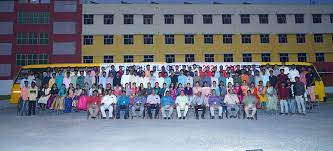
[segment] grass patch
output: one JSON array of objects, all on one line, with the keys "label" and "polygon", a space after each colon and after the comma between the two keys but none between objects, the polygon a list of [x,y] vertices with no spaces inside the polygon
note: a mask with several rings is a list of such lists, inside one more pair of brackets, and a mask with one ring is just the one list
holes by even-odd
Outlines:
[{"label": "grass patch", "polygon": [[0,100],[9,100],[10,99],[10,95],[0,95]]}]

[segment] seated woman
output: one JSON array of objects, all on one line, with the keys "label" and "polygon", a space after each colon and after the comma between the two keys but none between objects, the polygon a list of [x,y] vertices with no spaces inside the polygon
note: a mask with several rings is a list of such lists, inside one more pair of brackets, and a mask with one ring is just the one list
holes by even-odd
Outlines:
[{"label": "seated woman", "polygon": [[55,99],[53,105],[54,103],[53,108],[53,109],[57,111],[58,112],[62,111],[63,109],[64,111],[64,100],[67,95],[67,92],[65,84],[62,84],[61,87],[60,91],[59,89],[59,94]]},{"label": "seated woman", "polygon": [[65,107],[64,112],[67,113],[71,112],[72,108],[72,104],[74,96],[75,89],[74,88],[72,82],[71,84],[70,82],[69,87],[67,91],[67,95],[64,100]]},{"label": "seated woman", "polygon": [[85,89],[82,89],[82,91],[81,95],[80,95],[78,100],[77,105],[76,107],[78,112],[81,110],[87,110],[87,103],[89,99],[89,96],[87,94]]},{"label": "seated woman", "polygon": [[59,93],[59,89],[58,89],[56,84],[53,84],[51,89],[50,92],[50,97],[47,102],[47,108],[52,109],[53,109],[53,106],[52,105],[55,99],[58,95]]},{"label": "seated woman", "polygon": [[49,88],[48,83],[45,83],[45,84],[41,90],[42,94],[41,92],[41,97],[39,98],[38,103],[39,103],[42,110],[45,110],[46,108],[47,103],[51,95],[50,92],[51,89]]},{"label": "seated woman", "polygon": [[96,90],[93,91],[93,96],[90,97],[87,104],[88,111],[90,114],[92,119],[95,119],[96,118],[98,114],[100,109],[101,99],[99,95],[98,96],[98,91]]},{"label": "seated woman", "polygon": [[268,81],[266,85],[267,91],[266,97],[267,99],[267,111],[276,111],[277,109],[277,104],[278,100],[277,96],[277,92],[273,86],[272,87]]}]

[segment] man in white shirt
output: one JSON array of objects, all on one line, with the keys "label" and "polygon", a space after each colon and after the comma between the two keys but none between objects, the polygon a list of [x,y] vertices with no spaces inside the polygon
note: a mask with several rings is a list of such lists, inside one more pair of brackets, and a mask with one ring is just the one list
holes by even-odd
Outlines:
[{"label": "man in white shirt", "polygon": [[121,80],[121,84],[124,88],[125,86],[126,85],[124,84],[129,83],[129,78],[130,76],[128,71],[127,69],[126,74],[122,75]]},{"label": "man in white shirt", "polygon": [[232,77],[231,78],[229,71],[227,74],[226,81],[226,85],[230,84],[228,83],[230,82],[233,86],[234,84],[234,82],[232,81],[234,81]]},{"label": "man in white shirt", "polygon": [[296,82],[295,77],[299,77],[300,76],[299,72],[296,68],[294,64],[293,64],[290,70],[289,71],[288,77],[290,80],[290,82],[295,83]]},{"label": "man in white shirt", "polygon": [[278,69],[281,69],[279,70],[284,69],[284,74],[288,75],[289,73],[289,67],[285,66],[285,62],[282,62],[282,66]]},{"label": "man in white shirt", "polygon": [[117,97],[114,95],[113,90],[108,90],[108,94],[103,97],[101,101],[101,105],[100,107],[102,115],[102,118],[105,119],[106,119],[106,114],[105,110],[108,109],[109,111],[109,119],[112,119],[113,115],[113,113],[114,107],[117,102]]},{"label": "man in white shirt", "polygon": [[232,90],[229,89],[228,92],[230,93],[227,93],[224,99],[224,101],[227,106],[227,110],[229,114],[229,117],[234,117],[234,118],[236,117],[239,110],[239,108],[237,104],[239,103],[239,99],[238,99],[237,95],[234,94]]},{"label": "man in white shirt", "polygon": [[106,72],[104,72],[103,71],[102,76],[99,77],[99,83],[97,84],[102,85],[103,88],[106,89],[106,83],[107,77],[106,76]]},{"label": "man in white shirt", "polygon": [[155,113],[154,118],[156,119],[160,109],[160,96],[156,94],[155,95],[155,91],[152,91],[152,94],[147,97],[147,109],[149,118],[152,119],[153,115],[152,117],[152,113],[151,110],[154,109],[155,109]]},{"label": "man in white shirt", "polygon": [[[188,101],[188,97],[186,96],[185,95],[184,90],[181,90],[181,92],[179,96],[178,95],[175,102],[176,104],[177,114],[179,119],[185,119],[185,118],[187,114],[189,105]],[[183,112],[183,116],[182,117],[181,110],[185,111]]]},{"label": "man in white shirt", "polygon": [[160,88],[162,88],[163,87],[164,79],[161,75],[161,72],[159,72],[158,75],[158,77],[156,81],[158,82]]},{"label": "man in white shirt", "polygon": [[190,76],[190,72],[187,72],[187,78],[186,83],[190,83],[190,87],[193,87],[193,77]]}]

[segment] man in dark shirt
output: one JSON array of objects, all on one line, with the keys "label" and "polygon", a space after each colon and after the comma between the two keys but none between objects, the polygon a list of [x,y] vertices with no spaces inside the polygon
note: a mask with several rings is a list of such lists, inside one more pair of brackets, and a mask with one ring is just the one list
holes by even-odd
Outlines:
[{"label": "man in dark shirt", "polygon": [[276,85],[278,81],[277,76],[276,77],[273,73],[273,70],[270,70],[269,73],[270,73],[269,80],[271,86],[276,87]]},{"label": "man in dark shirt", "polygon": [[302,97],[304,97],[305,89],[304,83],[300,82],[299,77],[296,77],[295,79],[296,83],[295,83],[293,88],[296,101],[297,102],[298,110],[299,113],[305,115],[306,111],[304,98]]}]

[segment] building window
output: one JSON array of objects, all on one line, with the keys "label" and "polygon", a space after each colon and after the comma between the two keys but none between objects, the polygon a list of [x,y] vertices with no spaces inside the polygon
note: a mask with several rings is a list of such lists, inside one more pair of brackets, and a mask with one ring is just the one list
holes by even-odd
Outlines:
[{"label": "building window", "polygon": [[298,53],[298,62],[307,62],[307,54],[305,53]]},{"label": "building window", "polygon": [[93,24],[94,22],[94,15],[90,14],[84,14],[84,24]]},{"label": "building window", "polygon": [[252,62],[252,54],[248,53],[244,53],[246,54],[243,54],[243,62]]},{"label": "building window", "polygon": [[153,24],[153,15],[143,15],[143,23],[146,24]]},{"label": "building window", "polygon": [[93,63],[93,56],[83,56],[83,63]]},{"label": "building window", "polygon": [[17,15],[17,23],[20,24],[48,24],[49,22],[49,12],[18,12]]},{"label": "building window", "polygon": [[48,35],[48,33],[44,32],[39,33],[35,32],[32,32],[24,33],[19,32],[16,37],[16,41],[18,45],[47,45],[49,40]]},{"label": "building window", "polygon": [[296,34],[296,42],[299,43],[305,43],[305,34]]},{"label": "building window", "polygon": [[112,35],[104,35],[104,45],[109,45],[113,44],[113,40],[114,36]]},{"label": "building window", "polygon": [[223,43],[226,44],[232,44],[232,34],[223,34]]},{"label": "building window", "polygon": [[124,44],[134,44],[134,36],[132,35],[124,35]]},{"label": "building window", "polygon": [[295,22],[296,24],[300,24],[304,23],[304,14],[295,14]]},{"label": "building window", "polygon": [[134,56],[132,55],[125,55],[124,57],[124,61],[125,63],[134,62]]},{"label": "building window", "polygon": [[48,54],[39,54],[38,57],[38,64],[48,64]]},{"label": "building window", "polygon": [[144,44],[153,44],[153,35],[149,34],[150,35],[144,35]]},{"label": "building window", "polygon": [[207,15],[203,15],[203,24],[212,24],[213,23],[212,16],[213,15],[211,15],[205,14]]},{"label": "building window", "polygon": [[174,35],[168,34],[166,35],[165,36],[165,44],[174,44]]},{"label": "building window", "polygon": [[330,23],[333,23],[333,14],[330,14]]},{"label": "building window", "polygon": [[312,15],[313,19],[313,23],[322,23],[322,15],[320,14],[314,14]]},{"label": "building window", "polygon": [[270,41],[270,39],[269,34],[260,34],[260,39],[261,43],[269,43]]},{"label": "building window", "polygon": [[106,15],[104,15],[104,24],[113,24],[113,21],[114,15],[110,14]]},{"label": "building window", "polygon": [[174,15],[169,14],[165,14],[167,15],[164,15],[164,18],[165,24],[174,24]]},{"label": "building window", "polygon": [[289,54],[287,53],[280,53],[280,62],[289,62]]},{"label": "building window", "polygon": [[39,44],[42,45],[47,45],[49,40],[48,35],[49,34],[45,32],[41,32],[40,34],[39,32]]},{"label": "building window", "polygon": [[285,14],[277,14],[277,23],[280,24],[286,24],[287,23],[286,16]]},{"label": "building window", "polygon": [[16,65],[19,66],[25,66],[26,64],[26,58],[25,54],[16,54]]},{"label": "building window", "polygon": [[215,62],[214,58],[214,54],[205,54],[205,62]]},{"label": "building window", "polygon": [[251,35],[249,34],[243,34],[241,35],[242,41],[243,44],[251,43]]},{"label": "building window", "polygon": [[93,45],[93,35],[84,35],[84,37],[83,44],[86,45]]},{"label": "building window", "polygon": [[166,54],[165,57],[165,62],[168,63],[174,63],[175,61],[175,55],[171,54]]},{"label": "building window", "polygon": [[259,23],[262,24],[268,24],[268,14],[260,14],[259,17]]},{"label": "building window", "polygon": [[144,55],[144,62],[154,62],[154,56],[152,55]]},{"label": "building window", "polygon": [[194,34],[185,34],[185,44],[194,44]]},{"label": "building window", "polygon": [[193,54],[185,54],[185,62],[195,62],[195,55]]},{"label": "building window", "polygon": [[325,62],[325,58],[324,53],[318,53],[314,54],[316,55],[316,62]]},{"label": "building window", "polygon": [[134,20],[133,22],[134,15],[130,14],[125,14],[124,17],[124,24],[133,24]]},{"label": "building window", "polygon": [[314,34],[314,42],[317,43],[323,43],[323,34]]},{"label": "building window", "polygon": [[248,14],[242,14],[240,15],[241,19],[241,24],[250,24],[250,15]]},{"label": "building window", "polygon": [[231,18],[231,14],[222,14],[222,24],[231,24],[232,22]]},{"label": "building window", "polygon": [[279,43],[288,43],[287,34],[278,34]]},{"label": "building window", "polygon": [[104,56],[104,63],[113,63],[114,61],[114,57],[112,56]]},{"label": "building window", "polygon": [[34,64],[47,64],[48,62],[48,54],[16,54],[16,65],[18,66],[22,66]]},{"label": "building window", "polygon": [[184,24],[193,24],[193,15],[184,15]]},{"label": "building window", "polygon": [[233,62],[233,54],[224,54],[224,62]]},{"label": "building window", "polygon": [[263,53],[261,54],[262,62],[270,62],[271,61],[271,57],[270,53]]},{"label": "building window", "polygon": [[34,45],[38,44],[38,33],[34,32],[29,32],[28,35],[28,44],[30,44]]},{"label": "building window", "polygon": [[214,40],[213,39],[213,34],[204,34],[204,43],[207,44],[213,44]]}]

